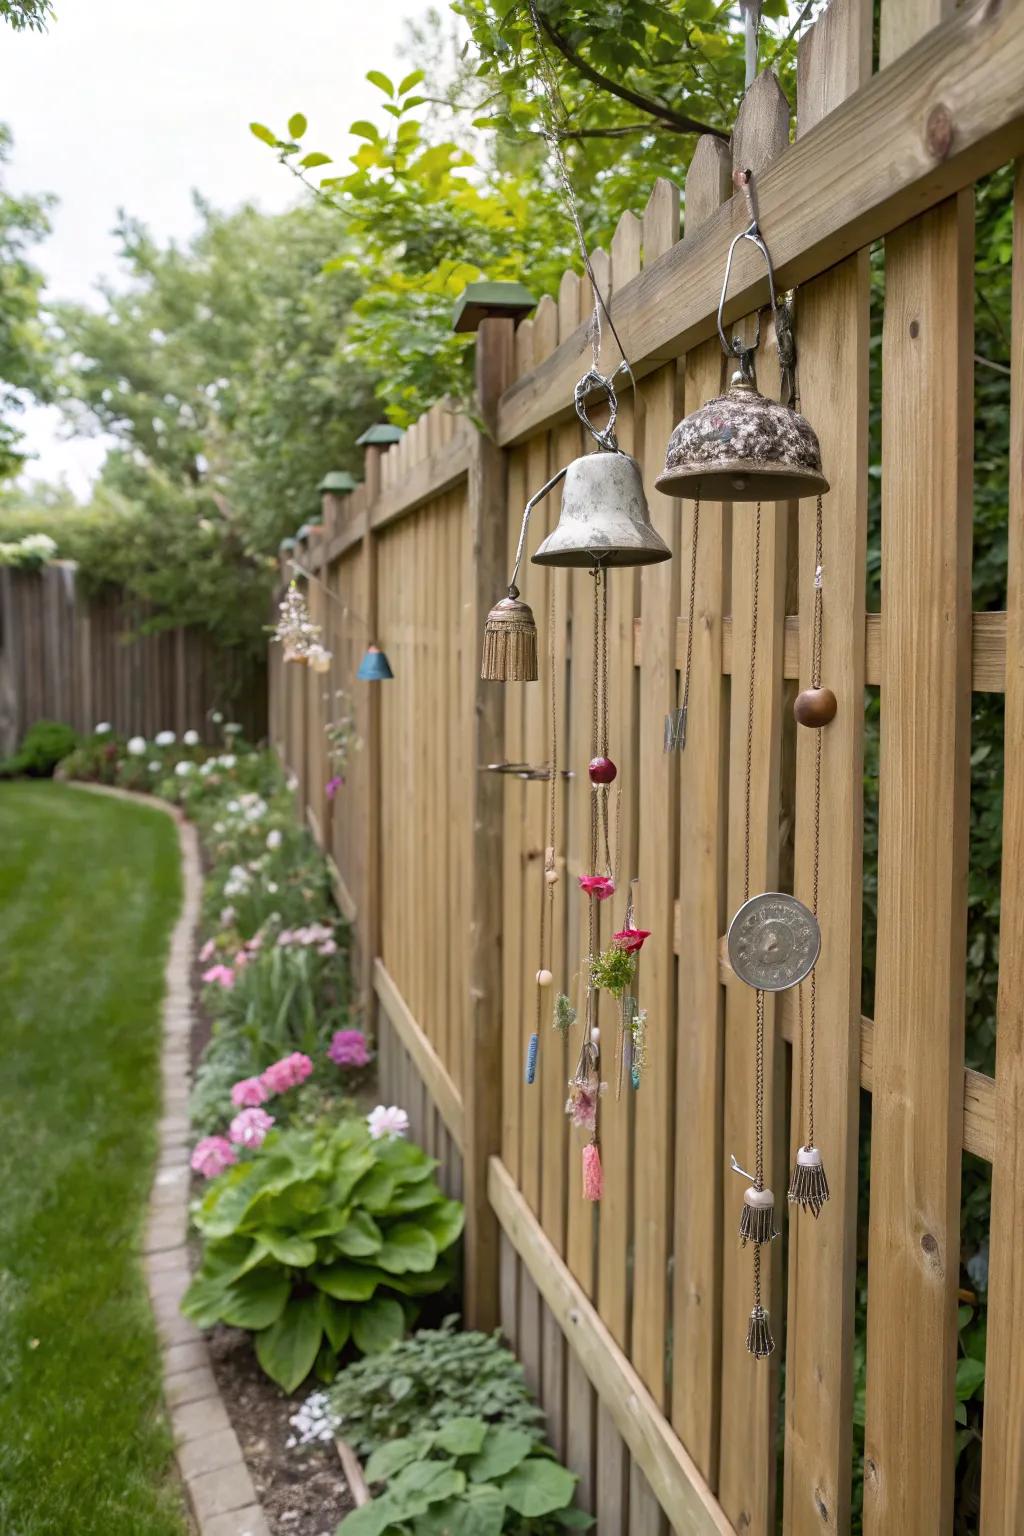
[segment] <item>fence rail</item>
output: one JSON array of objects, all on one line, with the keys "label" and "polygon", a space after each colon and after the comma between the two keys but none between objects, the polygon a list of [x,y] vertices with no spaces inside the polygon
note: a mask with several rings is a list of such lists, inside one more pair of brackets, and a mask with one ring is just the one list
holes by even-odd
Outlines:
[{"label": "fence rail", "polygon": [[[947,16],[939,0],[882,0],[880,69],[873,75],[870,0],[834,0],[800,43],[796,137],[777,81],[762,75],[745,96],[730,146],[701,139],[681,193],[665,181],[593,259],[639,381],[621,403],[619,441],[642,462],[654,521],[676,560],[609,579],[610,751],[620,767],[619,858],[622,881],[637,874],[645,945],[638,988],[651,1020],[652,1068],[636,1094],[606,1094],[601,1113],[606,1195],[597,1209],[581,1200],[579,1146],[563,1115],[571,1049],[545,1030],[536,1084],[524,1085],[545,843],[544,785],[486,771],[496,761],[544,763],[549,672],[543,639],[540,684],[502,688],[477,680],[483,614],[505,586],[525,498],[585,446],[570,403],[586,351],[590,290],[571,272],[525,323],[485,319],[477,339],[479,433],[437,406],[394,447],[368,449],[364,486],[325,503],[324,525],[298,553],[335,658],[330,682],[272,658],[271,733],[337,866],[339,898],[354,922],[365,998],[379,1030],[384,1092],[424,1094],[434,1139],[466,1192],[468,1316],[484,1326],[500,1318],[546,1408],[551,1441],[574,1469],[602,1535],[709,1531],[820,1533],[851,1530],[861,1089],[872,1094],[863,1529],[872,1536],[952,1532],[961,1166],[965,1150],[993,1163],[981,1529],[989,1536],[1024,1531],[1024,1279],[1017,1217],[1024,1188],[1024,924],[1024,803],[1021,540],[1024,492],[1024,174],[1015,180],[1009,589],[1005,613],[971,613],[973,183],[1024,150],[1024,5],[975,0]],[[778,1350],[758,1364],[744,1350],[751,1262],[736,1240],[737,1193],[723,1166],[749,1150],[754,1100],[754,997],[730,971],[722,938],[743,890],[745,745],[754,589],[754,509],[702,505],[686,749],[663,752],[663,716],[679,704],[694,507],[651,491],[674,422],[722,389],[724,361],[713,329],[726,247],[748,216],[731,192],[731,166],[753,169],[781,285],[795,283],[800,390],[826,463],[824,677],[841,704],[821,743],[826,832],[818,898],[824,943],[817,969],[817,1118],[833,1197],[817,1222],[793,1214],[765,1267]],[[815,741],[791,723],[795,684],[810,677],[815,508],[811,502],[763,506],[751,785],[751,887],[811,895]],[[585,943],[576,877],[589,872],[590,576],[530,566],[523,584],[545,638],[552,614],[562,763],[575,773],[559,789],[555,984],[572,992]],[[1007,736],[996,1075],[965,1069],[964,1040],[971,691],[1004,692]],[[767,1181],[785,1190],[804,1082],[798,997],[790,992],[768,1006]],[[869,242],[886,240],[882,358],[882,606],[867,613]],[[874,1018],[861,1010],[865,688],[881,696],[879,911]],[[354,691],[363,745],[336,800],[325,797],[323,727],[338,686]],[[767,295],[755,258],[739,253],[727,320],[739,325]],[[394,683],[350,684],[369,638],[392,657]],[[536,511],[530,547],[558,519],[553,497]],[[758,372],[768,394],[779,377],[770,344]]]}]

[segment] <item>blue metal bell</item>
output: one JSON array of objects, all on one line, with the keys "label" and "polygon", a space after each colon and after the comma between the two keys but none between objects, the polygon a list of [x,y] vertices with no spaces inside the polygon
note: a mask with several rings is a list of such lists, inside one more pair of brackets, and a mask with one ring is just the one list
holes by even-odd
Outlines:
[{"label": "blue metal bell", "polygon": [[392,680],[394,675],[385,653],[377,645],[371,644],[363,657],[356,674],[357,680],[372,681]]}]

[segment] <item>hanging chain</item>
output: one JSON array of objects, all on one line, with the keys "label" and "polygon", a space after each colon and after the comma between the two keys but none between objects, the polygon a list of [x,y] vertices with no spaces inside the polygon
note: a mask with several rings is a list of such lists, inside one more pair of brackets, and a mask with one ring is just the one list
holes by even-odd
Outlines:
[{"label": "hanging chain", "polygon": [[[539,969],[551,969],[550,963],[554,929],[554,884],[546,879],[548,872],[556,868],[555,838],[556,834],[557,750],[557,688],[555,671],[555,577],[553,571],[550,575],[549,628],[548,656],[550,679],[549,762],[547,790],[547,842],[544,861],[545,888],[540,905],[539,928]],[[535,1033],[540,1037],[545,989],[538,983],[536,990],[536,1016]]]},{"label": "hanging chain", "polygon": [[751,622],[751,635],[745,770],[744,850],[744,902],[750,898],[751,819],[752,761],[758,624],[761,526],[761,504],[759,500],[756,507]]},{"label": "hanging chain", "polygon": [[[822,497],[819,493],[816,504],[814,601],[812,645],[812,687],[821,687],[823,632],[823,524]],[[814,824],[813,845],[812,910],[817,919],[819,898],[822,752],[823,748],[823,730],[817,729],[815,736]],[[810,974],[809,1028],[808,1033],[807,1135],[806,1147],[814,1147],[814,1119],[816,1034],[816,967]]]},{"label": "hanging chain", "polygon": [[695,601],[698,561],[700,511],[701,505],[699,494],[694,501],[693,523],[691,543],[688,600],[687,641],[683,681],[682,710],[684,741],[686,729],[691,677],[694,630]]}]

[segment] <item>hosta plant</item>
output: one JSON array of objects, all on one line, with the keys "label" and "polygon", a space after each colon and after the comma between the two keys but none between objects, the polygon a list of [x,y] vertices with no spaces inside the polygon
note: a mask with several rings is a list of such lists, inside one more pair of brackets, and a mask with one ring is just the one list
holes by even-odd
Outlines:
[{"label": "hosta plant", "polygon": [[253,1331],[258,1362],[269,1377],[290,1392],[316,1367],[323,1380],[333,1377],[340,1351],[350,1343],[361,1353],[379,1352],[397,1341],[418,1314],[419,1298],[442,1290],[453,1277],[448,1253],[463,1228],[462,1204],[445,1198],[432,1176],[436,1165],[420,1148],[396,1137],[374,1139],[362,1120],[348,1120],[327,1129],[272,1131],[257,1151],[216,1178],[193,1215],[203,1241],[202,1262],[183,1300],[182,1311],[202,1327],[219,1321]]},{"label": "hosta plant", "polygon": [[576,1477],[558,1464],[529,1431],[503,1426],[494,1426],[476,1418],[454,1418],[442,1427],[388,1443],[373,1454],[365,1469],[369,1484],[383,1486],[370,1502],[346,1517],[338,1528],[338,1536],[512,1536],[554,1536],[568,1529],[589,1529],[592,1518],[571,1506]]}]

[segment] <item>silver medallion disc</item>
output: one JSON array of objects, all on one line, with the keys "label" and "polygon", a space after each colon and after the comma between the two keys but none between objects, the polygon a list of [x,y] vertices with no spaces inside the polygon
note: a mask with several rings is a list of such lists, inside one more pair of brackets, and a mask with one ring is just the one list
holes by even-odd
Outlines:
[{"label": "silver medallion disc", "polygon": [[793,987],[805,978],[814,967],[820,950],[820,929],[814,914],[798,899],[788,893],[768,892],[753,896],[738,909],[729,927],[727,943],[730,964],[736,975],[753,989],[775,992]]}]

